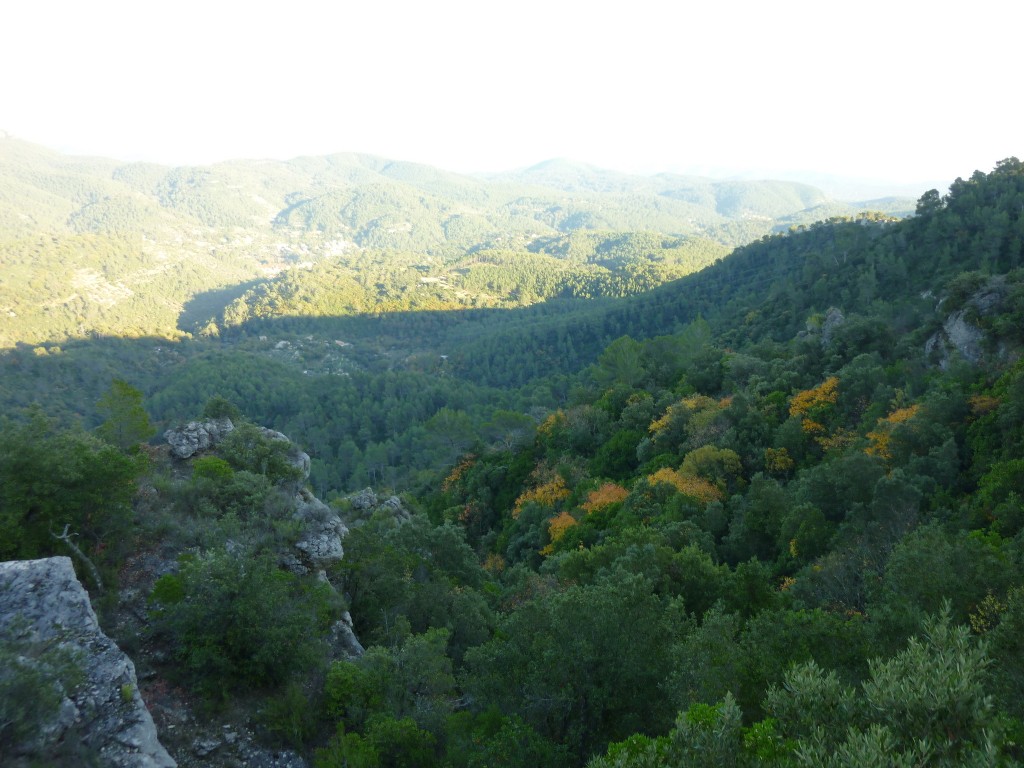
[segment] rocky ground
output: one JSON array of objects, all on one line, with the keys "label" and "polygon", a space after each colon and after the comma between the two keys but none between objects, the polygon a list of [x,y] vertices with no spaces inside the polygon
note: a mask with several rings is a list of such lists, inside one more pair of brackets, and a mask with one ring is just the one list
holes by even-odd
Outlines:
[{"label": "rocky ground", "polygon": [[[158,731],[141,695],[134,662],[100,629],[96,614],[68,556],[0,563],[0,635],[9,654],[3,675],[12,675],[5,682],[24,680],[26,689],[22,694],[35,700],[21,703],[28,707],[49,699],[44,706],[29,709],[35,732],[21,734],[0,744],[0,762],[9,766],[67,763],[92,758],[111,768],[171,768],[176,763],[158,739]],[[4,702],[5,709],[16,707],[17,702]]]},{"label": "rocky ground", "polygon": [[[72,625],[88,669],[85,700],[67,696],[54,721],[44,729],[51,745],[74,735],[90,752],[102,755],[101,765],[148,768],[190,767],[219,768],[305,768],[307,761],[295,751],[281,748],[259,725],[260,700],[233,695],[229,704],[217,707],[172,682],[175,677],[171,655],[148,630],[148,599],[158,578],[177,571],[181,545],[172,537],[152,534],[175,513],[166,489],[191,478],[188,462],[213,448],[233,428],[227,419],[193,423],[167,433],[164,446],[146,448],[155,471],[140,486],[134,508],[145,543],[126,559],[118,576],[116,600],[102,600],[103,631],[69,558],[49,558],[30,573],[21,562],[0,565],[0,641],[13,634],[8,619],[42,600],[36,614],[54,616],[58,626]],[[380,498],[369,488],[348,498],[342,513],[318,500],[300,481],[281,489],[292,501],[293,519],[302,522],[302,532],[292,550],[279,552],[280,565],[298,574],[327,578],[326,572],[343,557],[342,541],[349,527],[360,525],[373,514],[386,514],[401,522],[410,516],[397,497]],[[358,657],[364,650],[352,630],[351,618],[346,612],[328,637],[335,658]],[[21,767],[40,754],[39,745],[25,744],[16,762],[9,763],[0,744],[0,764]],[[308,478],[309,457],[289,443],[295,466]],[[57,629],[43,629],[44,621],[32,630],[39,637],[51,637]],[[284,435],[264,429],[266,439],[288,441]],[[163,490],[150,478],[164,476]]]},{"label": "rocky ground", "polygon": [[157,549],[137,553],[128,560],[121,574],[121,589],[111,631],[135,660],[140,693],[150,712],[161,742],[180,768],[305,768],[307,762],[295,752],[269,747],[261,742],[261,736],[253,726],[256,710],[244,700],[237,701],[230,707],[214,712],[204,701],[167,679],[170,661],[165,650],[147,637],[146,624],[147,598],[156,579],[176,568],[175,559]]}]

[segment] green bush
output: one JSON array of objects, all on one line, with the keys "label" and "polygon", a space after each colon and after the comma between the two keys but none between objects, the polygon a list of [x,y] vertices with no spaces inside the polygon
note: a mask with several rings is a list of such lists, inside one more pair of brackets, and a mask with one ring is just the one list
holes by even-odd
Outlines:
[{"label": "green bush", "polygon": [[26,423],[18,424],[4,420],[0,425],[0,559],[27,559],[69,553],[65,545],[53,539],[67,528],[80,550],[104,564],[115,563],[131,539],[131,499],[136,489],[135,480],[144,467],[144,458],[127,456],[118,449],[79,429],[62,430],[37,410]]},{"label": "green bush", "polygon": [[322,639],[339,610],[335,593],[325,584],[301,579],[277,568],[270,556],[218,550],[183,559],[180,574],[161,577],[153,588],[151,614],[156,632],[168,637],[183,676],[211,699],[225,696],[234,689],[280,686],[293,673],[309,669],[324,658],[325,645]]},{"label": "green bush", "polygon": [[227,399],[219,395],[213,395],[206,403],[202,412],[202,416],[207,419],[229,418],[233,421],[239,420],[242,416],[240,409]]},{"label": "green bush", "polygon": [[[76,658],[59,644],[34,642],[18,636],[17,626],[4,626],[5,637],[0,638],[0,758],[17,745],[37,740],[45,727],[56,720],[64,696],[69,695],[82,681],[82,672]],[[42,753],[56,746],[48,744],[37,744]]]},{"label": "green bush", "polygon": [[302,480],[302,470],[291,461],[290,456],[294,449],[293,444],[285,440],[269,438],[257,425],[243,423],[236,426],[218,446],[218,452],[235,470],[243,470],[264,475],[273,483]]},{"label": "green bush", "polygon": [[278,694],[270,698],[258,714],[261,726],[293,748],[301,750],[315,734],[321,723],[317,715],[318,697],[311,697],[298,682],[293,680]]},{"label": "green bush", "polygon": [[234,473],[229,463],[223,459],[213,456],[205,456],[194,459],[192,466],[194,480],[203,479],[222,481],[229,480]]},{"label": "green bush", "polygon": [[[227,463],[214,457],[207,457],[204,461],[220,462],[215,465],[205,463],[194,467],[191,483],[180,490],[179,495],[185,510],[193,515],[219,517],[231,513],[244,520],[250,519],[263,509],[271,489],[271,484],[265,476],[245,470],[233,472]],[[227,473],[222,473],[226,467]]]}]

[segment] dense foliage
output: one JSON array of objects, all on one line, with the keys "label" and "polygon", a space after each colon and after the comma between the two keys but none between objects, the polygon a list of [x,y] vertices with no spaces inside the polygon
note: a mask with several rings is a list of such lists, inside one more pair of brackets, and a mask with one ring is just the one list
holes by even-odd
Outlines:
[{"label": "dense foliage", "polygon": [[[31,559],[55,554],[74,555],[76,548],[109,563],[115,563],[127,550],[132,523],[130,503],[136,487],[135,481],[144,465],[144,457],[129,455],[83,431],[62,429],[37,410],[25,424],[5,420],[0,429],[0,559]],[[72,534],[77,542],[70,551],[60,536]]]},{"label": "dense foliage", "polygon": [[177,674],[211,697],[226,697],[239,686],[265,687],[282,685],[294,672],[310,668],[324,655],[320,645],[332,618],[331,602],[326,585],[309,584],[278,568],[270,557],[216,548],[184,561],[178,574],[163,576],[154,587],[154,630],[168,634],[179,669]]},{"label": "dense foliage", "polygon": [[[923,198],[905,222],[871,215],[798,227],[747,245],[695,275],[623,298],[565,297],[527,307],[395,312],[377,318],[316,294],[318,279],[357,290],[343,268],[325,264],[253,287],[225,312],[261,311],[218,326],[219,337],[185,343],[138,342],[14,350],[4,358],[5,382],[41,381],[35,393],[69,416],[68,390],[108,391],[115,360],[120,371],[102,410],[137,424],[133,383],[155,421],[182,419],[215,394],[209,415],[243,415],[286,432],[313,455],[313,483],[343,515],[352,512],[342,493],[366,484],[402,490],[409,520],[379,513],[350,528],[344,560],[326,576],[345,598],[365,654],[330,660],[317,643],[340,606],[276,567],[272,545],[292,534],[275,490],[295,481],[254,427],[244,425],[218,452],[192,462],[188,478],[157,478],[176,500],[160,524],[194,551],[153,593],[153,619],[181,666],[183,681],[212,698],[264,694],[266,730],[306,751],[317,766],[998,765],[1020,762],[1024,688],[1020,633],[1024,608],[1024,337],[1024,165],[1013,159]],[[19,479],[45,463],[19,464],[32,422],[11,422],[4,431],[3,481],[18,493],[5,519],[23,547],[49,538],[23,511],[37,508],[56,524],[69,514]],[[653,246],[636,234],[619,245],[604,234],[550,235],[529,253],[589,268]],[[388,190],[295,200],[287,221],[308,220],[327,231],[353,225],[352,210],[386,205]],[[79,431],[61,435],[31,427],[81,462],[124,452]],[[491,259],[496,282],[510,263],[494,249],[446,259]],[[283,652],[282,630],[312,639],[293,654]],[[468,205],[476,187],[442,178]],[[6,403],[25,403],[23,389],[4,383]],[[98,427],[104,417],[91,409],[81,415]],[[419,168],[389,170],[416,179]]]}]

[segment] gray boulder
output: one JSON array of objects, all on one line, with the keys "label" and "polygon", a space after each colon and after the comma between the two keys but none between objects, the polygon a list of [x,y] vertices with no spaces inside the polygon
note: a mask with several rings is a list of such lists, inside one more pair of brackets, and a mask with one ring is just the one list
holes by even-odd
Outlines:
[{"label": "gray boulder", "polygon": [[[963,307],[947,316],[941,328],[930,336],[926,341],[924,350],[927,358],[937,363],[941,369],[946,370],[955,356],[971,364],[977,364],[981,362],[985,352],[986,335],[982,328],[972,322],[972,318],[983,318],[1001,310],[1005,301],[1005,286],[1002,278],[997,276],[992,278],[969,298]],[[999,349],[1000,356],[1007,356],[1006,349]]]},{"label": "gray boulder", "polygon": [[981,360],[983,351],[982,344],[985,338],[984,332],[978,327],[969,322],[967,318],[967,310],[963,309],[947,317],[941,329],[934,334],[926,341],[925,354],[930,357],[937,355],[940,367],[944,370],[948,367],[953,351],[969,363],[976,364]]},{"label": "gray boulder", "polygon": [[341,619],[332,626],[329,640],[336,653],[343,657],[356,658],[362,656],[365,651],[354,631],[352,619],[349,612],[345,610]]},{"label": "gray boulder", "polygon": [[371,510],[378,505],[378,498],[375,492],[370,488],[366,488],[347,497],[352,509],[361,512],[367,510]]},{"label": "gray boulder", "polygon": [[411,519],[411,512],[405,508],[398,496],[392,496],[382,499],[369,487],[347,497],[347,508],[343,513],[345,524],[350,528],[359,527],[376,515],[382,515],[399,525]]},{"label": "gray boulder", "polygon": [[820,341],[823,348],[830,345],[835,335],[835,331],[845,323],[845,317],[840,309],[835,307],[831,307],[827,310],[826,315],[821,327],[821,337]]},{"label": "gray boulder", "polygon": [[[75,739],[84,751],[97,756],[99,764],[116,768],[170,768],[177,765],[158,740],[153,720],[139,694],[134,664],[101,630],[87,594],[75,574],[70,558],[55,557],[38,560],[0,563],[0,639],[7,649],[17,649],[19,663],[1,672],[5,683],[17,683],[13,675],[35,675],[53,688],[55,706],[38,710],[33,734],[15,745],[3,764],[15,766],[52,761],[69,740]],[[66,674],[49,674],[56,667],[66,668]]]},{"label": "gray boulder", "polygon": [[202,422],[192,421],[185,425],[165,431],[164,437],[170,445],[172,454],[180,459],[187,459],[200,452],[210,449],[231,432],[235,427],[229,418],[221,418]]},{"label": "gray boulder", "polygon": [[295,546],[300,551],[303,564],[316,571],[322,570],[331,565],[341,561],[344,555],[342,540],[348,534],[348,529],[337,514],[327,505],[306,490],[296,496],[296,507],[294,516],[302,525],[303,534]]}]

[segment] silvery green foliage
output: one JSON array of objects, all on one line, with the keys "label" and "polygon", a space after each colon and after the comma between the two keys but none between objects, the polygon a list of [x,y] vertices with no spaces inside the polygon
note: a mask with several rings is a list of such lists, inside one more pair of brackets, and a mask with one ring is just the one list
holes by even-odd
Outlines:
[{"label": "silvery green foliage", "polygon": [[795,667],[787,674],[782,688],[770,691],[765,709],[780,720],[784,733],[799,738],[794,755],[798,765],[835,767],[848,766],[988,766],[1013,764],[999,754],[999,724],[991,697],[985,688],[989,663],[985,643],[974,642],[967,627],[951,625],[948,605],[939,615],[926,622],[922,636],[911,638],[905,650],[889,660],[871,661],[869,677],[857,692],[841,686],[833,673],[825,673],[812,663]]}]

